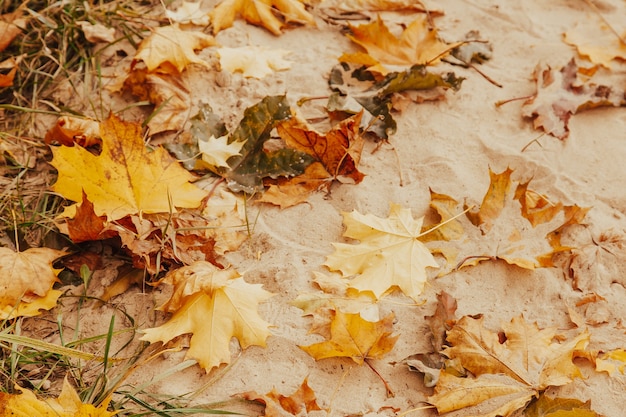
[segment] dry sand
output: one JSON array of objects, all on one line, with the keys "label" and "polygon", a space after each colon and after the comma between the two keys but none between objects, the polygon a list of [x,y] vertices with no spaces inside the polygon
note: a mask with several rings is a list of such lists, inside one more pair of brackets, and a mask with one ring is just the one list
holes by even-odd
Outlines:
[{"label": "dry sand", "polygon": [[[227,259],[250,283],[258,283],[277,295],[261,306],[261,315],[273,324],[266,348],[251,347],[235,358],[231,366],[208,375],[195,366],[156,385],[157,391],[182,394],[214,381],[195,398],[199,402],[221,401],[243,391],[267,392],[274,389],[289,396],[307,376],[321,406],[332,416],[392,416],[421,406],[433,390],[424,386],[420,377],[401,362],[406,356],[430,350],[429,331],[424,317],[434,313],[436,295],[444,289],[458,300],[458,316],[483,314],[486,328],[497,331],[502,323],[520,315],[542,327],[554,326],[567,336],[581,331],[571,322],[568,306],[582,316],[591,334],[590,350],[608,350],[626,346],[626,336],[622,322],[626,309],[624,249],[605,262],[603,278],[584,284],[586,288],[576,289],[561,268],[525,270],[495,260],[430,280],[423,295],[423,305],[413,306],[408,298],[395,294],[381,301],[381,315],[393,311],[397,318],[395,330],[400,337],[394,349],[382,359],[372,362],[397,395],[388,398],[381,380],[366,366],[358,366],[349,359],[326,359],[317,362],[298,347],[324,340],[307,332],[312,321],[288,303],[300,294],[317,290],[312,284],[313,271],[326,272],[322,262],[333,250],[331,243],[343,241],[342,211],[356,210],[386,218],[391,201],[410,208],[416,218],[428,212],[429,188],[462,199],[480,202],[489,184],[488,168],[499,172],[511,166],[514,180],[532,180],[533,188],[556,201],[593,207],[587,217],[586,239],[611,229],[622,238],[626,227],[626,194],[623,183],[626,154],[626,112],[622,109],[601,109],[577,114],[570,120],[571,135],[564,142],[546,134],[527,147],[539,134],[521,115],[521,100],[496,108],[494,102],[534,94],[533,70],[539,62],[559,69],[577,53],[563,41],[563,32],[582,20],[598,19],[584,1],[445,0],[425,3],[446,13],[435,20],[442,36],[449,41],[461,39],[469,30],[479,30],[481,37],[493,43],[493,58],[480,68],[504,86],[498,89],[473,70],[454,67],[456,74],[466,78],[459,93],[447,92],[445,100],[411,105],[395,116],[399,127],[387,144],[366,143],[360,167],[366,178],[358,185],[335,185],[329,195],[314,194],[307,203],[283,210],[267,205],[259,206],[253,236],[239,251],[227,255]],[[257,80],[215,71],[194,70],[188,75],[194,88],[194,104],[207,100],[218,114],[224,115],[231,127],[237,123],[244,109],[266,96],[286,93],[292,104],[302,97],[328,95],[327,76],[342,52],[358,50],[339,30],[317,18],[317,28],[293,27],[279,37],[241,21],[216,36],[222,46],[260,45],[290,50],[291,69]],[[626,393],[626,376],[609,376],[584,368],[586,378],[552,391],[556,395],[591,401],[593,410],[608,417],[621,417]],[[595,2],[612,23],[623,30],[626,5],[622,0],[602,0]],[[144,310],[167,299],[159,292],[148,295],[128,294],[115,302],[141,306]],[[141,382],[180,362],[185,352],[171,355],[133,377]],[[323,100],[305,104],[301,111],[308,118],[323,114]],[[576,302],[593,290],[607,300],[576,308]],[[411,21],[410,14],[383,13],[387,23]],[[248,415],[258,415],[261,408],[240,403],[236,408]],[[215,63],[213,48],[206,48],[199,56]],[[411,416],[436,416],[433,409],[411,412]],[[324,410],[310,415],[327,415]],[[615,72],[625,68],[616,64]]]}]

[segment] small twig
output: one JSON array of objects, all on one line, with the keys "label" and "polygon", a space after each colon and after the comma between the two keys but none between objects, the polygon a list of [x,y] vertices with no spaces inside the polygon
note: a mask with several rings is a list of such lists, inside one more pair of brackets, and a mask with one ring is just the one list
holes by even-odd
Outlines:
[{"label": "small twig", "polygon": [[427,230],[421,233],[417,236],[417,238],[421,237],[437,229],[454,220],[473,209],[474,209],[475,205],[471,205],[473,206],[468,207],[463,211],[450,218],[443,222],[438,224]]},{"label": "small twig", "polygon": [[313,97],[305,97],[301,98],[297,101],[297,105],[300,107],[301,106],[305,103],[309,101],[325,99],[327,99],[330,97],[328,96],[315,96]]},{"label": "small twig", "polygon": [[382,376],[372,365],[368,359],[369,358],[364,358],[364,361],[375,374],[380,378],[384,385],[386,389],[387,393],[387,397],[395,397],[395,394],[387,382]]},{"label": "small twig", "polygon": [[531,144],[536,143],[541,147],[543,148],[543,147],[539,141],[539,139],[545,135],[545,133],[542,133],[542,134],[535,138],[527,144],[521,149],[521,152],[524,152]]},{"label": "small twig", "polygon": [[499,107],[505,104],[507,104],[514,101],[525,100],[527,100],[536,97],[536,94],[532,94],[534,95],[530,95],[521,97],[512,98],[510,99],[497,101],[495,104],[496,107]]},{"label": "small twig", "polygon": [[478,262],[485,260],[496,260],[497,258],[493,256],[481,255],[475,255],[473,256],[469,256],[460,261],[453,269],[453,271],[459,270],[468,260],[478,259],[480,261]]},{"label": "small twig", "polygon": [[462,61],[466,65],[470,68],[474,70],[489,82],[498,87],[502,89],[503,85],[499,83],[483,72],[474,65],[471,63],[469,63]]}]

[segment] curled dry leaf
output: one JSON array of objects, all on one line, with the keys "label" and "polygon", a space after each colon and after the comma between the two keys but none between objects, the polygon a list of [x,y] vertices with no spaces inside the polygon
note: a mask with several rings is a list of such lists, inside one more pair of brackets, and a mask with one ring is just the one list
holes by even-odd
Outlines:
[{"label": "curled dry leaf", "polygon": [[601,417],[600,415],[591,410],[590,400],[584,403],[576,399],[560,398],[552,398],[543,393],[540,397],[524,410],[524,417]]},{"label": "curled dry leaf", "polygon": [[502,332],[493,332],[484,328],[482,317],[476,319],[465,315],[448,333],[447,340],[451,346],[444,349],[444,354],[451,359],[459,359],[465,369],[472,373],[472,377],[460,378],[442,371],[433,395],[427,401],[434,405],[440,414],[466,408],[469,413],[473,411],[476,416],[493,417],[500,415],[508,416],[517,410],[524,409],[533,398],[538,396],[551,386],[561,386],[572,382],[574,378],[582,376],[576,365],[572,362],[574,351],[584,350],[589,342],[590,335],[586,331],[563,343],[556,342],[556,332],[552,329],[539,329],[536,324],[529,324],[521,317],[517,317],[502,326]]},{"label": "curled dry leaf", "polygon": [[111,412],[107,410],[110,399],[106,399],[97,407],[91,404],[87,404],[83,403],[73,387],[69,383],[66,377],[61,392],[58,398],[54,399],[48,398],[40,400],[31,390],[17,386],[16,388],[22,393],[14,394],[0,393],[0,408],[3,416],[71,417],[114,417],[118,412]]},{"label": "curled dry leaf", "polygon": [[307,378],[305,378],[298,390],[289,396],[282,395],[274,389],[268,393],[261,395],[254,392],[246,392],[239,395],[248,401],[254,401],[262,403],[265,407],[264,417],[270,417],[307,416],[309,412],[313,411],[322,410],[317,403],[315,392],[309,387]]},{"label": "curled dry leaf", "polygon": [[102,142],[99,137],[100,133],[100,124],[96,120],[79,118],[70,116],[60,116],[57,120],[54,126],[48,130],[45,136],[45,142],[48,144],[70,146],[78,145],[84,147],[89,147],[94,145],[98,145]]},{"label": "curled dry leaf", "polygon": [[[53,158],[51,163],[58,171],[58,178],[53,187],[54,191],[73,201],[82,201],[83,191],[94,206],[94,211],[97,216],[106,215],[109,221],[118,220],[130,214],[149,213],[168,213],[177,207],[182,208],[197,208],[207,193],[189,182],[194,179],[193,175],[183,168],[162,148],[157,148],[150,152],[145,146],[141,136],[141,125],[122,121],[113,114],[101,124],[102,152],[97,156],[78,146],[70,147],[52,147]],[[66,208],[63,217],[73,218],[76,210],[76,204]]]},{"label": "curled dry leaf", "polygon": [[79,21],[75,23],[77,23],[80,27],[84,34],[85,38],[88,42],[95,43],[103,42],[110,43],[115,41],[115,27],[107,27],[100,23],[93,24],[88,21]]},{"label": "curled dry leaf", "polygon": [[522,115],[527,118],[531,118],[536,129],[540,128],[547,133],[560,139],[566,139],[569,135],[568,123],[571,116],[581,111],[601,107],[617,107],[626,106],[625,89],[623,85],[623,76],[619,74],[614,74],[603,68],[596,69],[591,76],[579,75],[581,71],[574,59],[558,71],[542,64],[536,68],[534,74],[537,85],[537,93],[527,100],[522,108]]},{"label": "curled dry leaf", "polygon": [[331,271],[340,271],[344,277],[355,277],[350,280],[349,287],[361,292],[371,291],[377,299],[399,288],[403,293],[418,302],[427,279],[426,269],[439,267],[428,248],[419,240],[423,219],[414,220],[411,210],[392,203],[389,217],[385,219],[369,214],[364,215],[356,211],[349,213],[343,213],[346,229],[344,236],[361,242],[357,244],[334,243],[335,252],[327,257],[325,264]]},{"label": "curled dry leaf", "polygon": [[270,298],[272,294],[262,289],[260,284],[249,284],[234,270],[222,270],[207,262],[197,262],[192,265],[181,268],[170,273],[160,282],[175,286],[170,299],[158,309],[173,314],[167,322],[158,327],[144,330],[141,340],[145,340],[151,343],[161,342],[165,343],[183,334],[192,334],[187,357],[197,360],[200,366],[208,372],[213,368],[230,361],[230,352],[229,347],[231,338],[236,337],[242,349],[255,345],[264,347],[269,333],[269,324],[260,317],[257,311],[258,304]]},{"label": "curled dry leaf", "polygon": [[149,72],[153,72],[158,68],[163,72],[172,72],[171,69],[175,69],[178,73],[182,72],[187,66],[193,63],[205,66],[209,64],[196,55],[195,51],[203,49],[206,47],[215,45],[214,38],[201,32],[187,31],[183,31],[176,25],[155,28],[153,33],[142,41],[134,58],[134,62],[143,60]]},{"label": "curled dry leaf", "polygon": [[186,81],[178,72],[148,72],[144,65],[138,64],[132,66],[130,71],[123,84],[123,89],[130,92],[142,100],[146,100],[153,104],[157,110],[147,123],[150,130],[150,135],[166,131],[181,130],[188,118],[191,104],[191,93]]},{"label": "curled dry leaf", "polygon": [[[216,34],[222,30],[231,27],[236,16],[240,15],[248,22],[254,25],[261,26],[265,28],[276,35],[280,35],[282,27],[287,23],[291,22],[309,25],[315,25],[315,21],[312,15],[307,12],[301,1],[297,0],[223,0],[211,13],[211,19],[213,27],[213,33]],[[281,19],[276,16],[274,12],[274,8],[280,13]]]},{"label": "curled dry leaf", "polygon": [[452,49],[460,45],[460,43],[448,44],[439,40],[436,29],[430,28],[427,17],[420,16],[405,28],[399,38],[393,35],[379,15],[376,21],[356,27],[349,25],[351,33],[346,36],[365,49],[368,53],[346,53],[338,59],[343,62],[350,62],[368,66],[369,71],[385,74],[389,73],[388,66],[410,67],[414,65],[428,65],[436,63],[450,53]]},{"label": "curled dry leaf", "polygon": [[53,268],[52,263],[58,258],[66,254],[64,252],[47,248],[31,248],[21,252],[16,252],[3,246],[0,250],[0,319],[4,320],[10,318],[22,316],[35,316],[40,314],[40,309],[48,310],[56,306],[57,299],[63,292],[52,289],[53,284],[58,281],[57,275],[60,271]]},{"label": "curled dry leaf", "polygon": [[0,52],[4,51],[11,43],[22,31],[26,27],[27,19],[22,17],[23,13],[21,10],[17,12],[0,15]]}]

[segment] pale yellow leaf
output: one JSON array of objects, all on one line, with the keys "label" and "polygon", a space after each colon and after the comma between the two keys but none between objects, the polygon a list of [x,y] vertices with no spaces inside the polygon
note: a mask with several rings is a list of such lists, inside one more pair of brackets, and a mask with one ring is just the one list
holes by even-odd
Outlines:
[{"label": "pale yellow leaf", "polygon": [[178,72],[182,72],[187,66],[193,63],[209,67],[208,63],[196,55],[195,51],[215,44],[214,38],[201,32],[189,31],[183,31],[176,24],[155,29],[153,33],[142,41],[134,58],[135,62],[140,60],[144,62],[150,73],[166,63],[174,67]]},{"label": "pale yellow leaf", "polygon": [[290,53],[290,51],[279,49],[272,49],[260,46],[248,46],[244,47],[232,48],[222,47],[217,50],[220,57],[220,62],[221,68],[233,72],[241,72],[244,77],[260,79],[275,72],[289,69],[291,65],[290,61],[283,59],[284,56]]},{"label": "pale yellow leaf", "polygon": [[235,270],[222,270],[209,263],[201,261],[174,271],[168,274],[163,282],[174,285],[174,291],[170,299],[158,309],[174,313],[167,322],[158,327],[144,330],[142,339],[152,343],[161,342],[165,343],[181,335],[192,334],[187,357],[197,360],[200,366],[208,372],[213,368],[230,361],[230,352],[229,347],[231,338],[236,337],[240,345],[244,349],[252,345],[264,346],[269,335],[269,324],[260,317],[257,311],[258,304],[270,298],[272,294],[262,289],[260,284],[247,284]]},{"label": "pale yellow leaf", "polygon": [[339,271],[346,277],[356,276],[350,281],[349,287],[361,291],[371,291],[377,299],[397,288],[417,302],[427,279],[426,269],[439,267],[426,246],[417,239],[420,237],[423,218],[415,220],[411,214],[411,210],[392,203],[389,216],[386,220],[370,214],[364,215],[356,211],[344,214],[344,222],[346,229],[344,236],[353,239],[360,240],[359,244],[334,243],[335,252],[327,257],[325,264],[330,270]]},{"label": "pale yellow leaf", "polygon": [[212,167],[221,167],[228,168],[228,159],[236,155],[241,155],[240,152],[245,142],[239,142],[235,141],[228,143],[229,136],[225,135],[218,138],[211,136],[208,141],[198,140],[198,145],[199,149],[202,154],[202,159]]}]

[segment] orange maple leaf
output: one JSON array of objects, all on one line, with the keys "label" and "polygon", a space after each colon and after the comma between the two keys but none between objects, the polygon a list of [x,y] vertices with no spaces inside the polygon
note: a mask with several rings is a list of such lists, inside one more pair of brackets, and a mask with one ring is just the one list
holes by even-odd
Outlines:
[{"label": "orange maple leaf", "polygon": [[242,393],[241,396],[245,399],[251,401],[256,401],[262,403],[265,407],[264,417],[302,416],[311,411],[321,410],[316,400],[315,392],[309,386],[306,377],[298,390],[289,396],[282,395],[274,389],[270,392],[264,395],[260,395],[253,391]]}]

